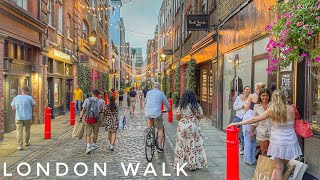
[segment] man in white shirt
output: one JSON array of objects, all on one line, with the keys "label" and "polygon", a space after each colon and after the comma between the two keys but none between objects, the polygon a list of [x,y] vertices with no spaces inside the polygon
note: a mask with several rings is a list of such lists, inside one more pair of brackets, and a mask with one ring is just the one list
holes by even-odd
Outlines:
[{"label": "man in white shirt", "polygon": [[155,82],[152,90],[148,91],[146,98],[145,113],[145,115],[148,119],[148,128],[152,128],[153,124],[155,124],[155,126],[158,130],[158,142],[159,148],[158,146],[158,152],[161,153],[163,152],[163,147],[160,147],[161,143],[162,145],[163,138],[163,122],[161,108],[163,102],[165,106],[168,111],[170,109],[170,105],[164,93],[160,91],[160,84],[159,82]]}]

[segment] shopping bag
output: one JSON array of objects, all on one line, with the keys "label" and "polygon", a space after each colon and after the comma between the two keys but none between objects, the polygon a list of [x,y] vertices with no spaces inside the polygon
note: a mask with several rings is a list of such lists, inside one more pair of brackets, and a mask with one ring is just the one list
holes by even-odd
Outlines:
[{"label": "shopping bag", "polygon": [[99,125],[100,127],[104,127],[105,125],[105,113],[104,112],[100,112],[99,115]]},{"label": "shopping bag", "polygon": [[291,106],[294,108],[295,112],[295,119],[294,128],[297,135],[302,137],[304,138],[308,138],[313,136],[313,131],[310,126],[309,122],[306,121],[302,119],[297,109],[294,105]]},{"label": "shopping bag", "polygon": [[84,134],[85,124],[86,123],[81,122],[77,122],[74,127],[72,135],[73,140],[74,139],[82,139]]},{"label": "shopping bag", "polygon": [[288,164],[287,165],[285,169],[285,171],[283,175],[282,180],[288,180],[291,175],[292,177],[292,175],[294,171],[295,167]]},{"label": "shopping bag", "polygon": [[253,179],[254,180],[270,180],[272,175],[272,173],[274,169],[274,160],[270,159],[270,158],[265,156],[259,155],[255,172]]},{"label": "shopping bag", "polygon": [[[288,180],[302,180],[303,176],[306,171],[308,167],[308,166],[305,162],[305,158],[301,158],[300,160],[291,160],[288,162],[288,166],[289,165],[294,167],[294,174],[293,172],[291,176],[290,176]],[[300,161],[303,160],[303,162]]]}]

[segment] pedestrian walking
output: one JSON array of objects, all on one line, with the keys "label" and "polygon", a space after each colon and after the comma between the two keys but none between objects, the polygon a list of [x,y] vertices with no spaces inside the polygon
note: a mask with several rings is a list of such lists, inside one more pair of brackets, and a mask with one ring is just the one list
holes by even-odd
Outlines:
[{"label": "pedestrian walking", "polygon": [[[104,102],[102,99],[98,99],[97,97],[100,93],[97,89],[93,89],[95,90],[92,90],[92,97],[86,98],[82,107],[84,107],[83,108],[80,114],[80,121],[81,123],[83,117],[85,117],[86,127],[86,144],[87,142],[86,153],[88,154],[92,152],[90,151],[97,149],[99,146],[96,144],[98,136],[99,130],[99,113],[103,111],[103,108]],[[92,140],[93,144],[91,146],[91,136],[93,133],[93,137]]]},{"label": "pedestrian walking", "polygon": [[132,87],[129,94],[130,98],[130,114],[134,114],[136,101],[137,96],[137,92],[135,91],[135,87]]},{"label": "pedestrian walking", "polygon": [[119,91],[119,106],[121,109],[123,100],[124,92],[124,91],[122,87],[121,87]]},{"label": "pedestrian walking", "polygon": [[[250,137],[254,137],[254,132],[256,129],[256,138],[258,141],[262,155],[266,156],[269,144],[269,140],[271,128],[272,123],[270,118],[264,120],[257,123],[251,125],[250,133]],[[265,88],[261,88],[259,92],[259,103],[254,106],[254,111],[255,115],[253,116],[258,116],[264,113],[270,107],[272,103],[270,102],[271,96],[271,94],[269,90]]]},{"label": "pedestrian walking", "polygon": [[[243,90],[243,93],[239,95],[236,99],[234,103],[233,108],[236,112],[235,116],[234,117],[233,122],[238,122],[242,121],[243,117],[245,114],[248,107],[247,105],[248,99],[249,93],[250,95],[251,90],[249,86],[245,86]],[[240,145],[241,145],[240,150],[240,155],[243,155],[244,153],[244,138],[242,128],[241,126],[237,127],[240,129],[239,135]]]},{"label": "pedestrian walking", "polygon": [[[255,132],[254,130],[254,135],[251,136],[250,129],[251,129],[251,125],[243,125],[242,127],[244,138],[244,153],[243,158],[245,163],[251,165],[255,164],[256,160],[256,145],[257,147]],[[243,120],[246,120],[252,118],[254,115],[254,105],[258,103],[259,97],[258,95],[260,90],[261,89],[265,87],[265,84],[261,82],[260,82],[255,85],[255,93],[250,94],[248,97],[248,99],[247,104],[245,109],[246,111],[245,115],[243,116]]]},{"label": "pedestrian walking", "polygon": [[146,101],[147,92],[149,91],[148,86],[147,85],[143,90],[142,92],[143,96],[142,95],[143,99],[143,103],[145,107]]},{"label": "pedestrian walking", "polygon": [[84,99],[83,92],[80,88],[79,85],[76,85],[74,90],[73,93],[73,98],[75,102],[76,112],[76,113],[79,117],[81,111],[81,107],[83,99]]},{"label": "pedestrian walking", "polygon": [[289,160],[295,159],[301,155],[302,155],[302,152],[298,142],[297,136],[294,129],[295,111],[293,107],[285,104],[286,98],[283,91],[279,90],[275,90],[272,95],[272,104],[270,108],[266,110],[263,114],[244,121],[229,124],[229,126],[237,126],[241,125],[257,123],[263,120],[267,119],[271,117],[272,121],[271,134],[269,139],[270,143],[267,153],[268,156],[273,156],[275,164],[271,179],[282,179],[283,174],[285,167]]},{"label": "pedestrian walking", "polygon": [[114,146],[116,139],[116,133],[119,127],[119,120],[118,115],[119,111],[118,106],[115,102],[115,98],[112,94],[109,98],[109,104],[106,105],[104,109],[105,115],[105,129],[108,133],[108,138],[110,146],[110,150],[112,151],[114,150]]},{"label": "pedestrian walking", "polygon": [[129,110],[130,108],[130,92],[131,88],[130,88],[127,93],[127,104]]},{"label": "pedestrian walking", "polygon": [[175,152],[174,165],[188,163],[187,167],[191,170],[201,169],[207,167],[207,162],[203,139],[202,135],[202,131],[200,127],[199,122],[204,116],[203,111],[200,105],[197,101],[196,96],[194,92],[190,90],[186,90],[183,94],[181,98],[179,107],[177,108],[176,117],[179,121],[177,129],[177,134]]},{"label": "pedestrian walking", "polygon": [[[25,143],[26,147],[31,145],[30,136],[30,129],[32,117],[32,109],[35,104],[35,103],[33,99],[29,94],[29,90],[30,91],[28,87],[23,87],[22,90],[22,94],[15,97],[11,103],[12,109],[16,111],[15,116],[16,125],[17,133],[18,150],[22,150],[23,148],[23,138],[25,135]],[[24,136],[23,133],[23,127],[24,129]]]}]

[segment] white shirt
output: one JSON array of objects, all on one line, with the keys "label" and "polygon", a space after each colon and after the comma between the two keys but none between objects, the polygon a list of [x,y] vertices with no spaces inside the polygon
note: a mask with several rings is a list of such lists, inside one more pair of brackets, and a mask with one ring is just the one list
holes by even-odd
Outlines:
[{"label": "white shirt", "polygon": [[244,115],[246,112],[243,107],[244,103],[247,103],[247,99],[246,101],[244,101],[241,99],[242,95],[239,95],[236,99],[233,106],[233,109],[236,110],[236,115],[234,115],[242,119]]}]

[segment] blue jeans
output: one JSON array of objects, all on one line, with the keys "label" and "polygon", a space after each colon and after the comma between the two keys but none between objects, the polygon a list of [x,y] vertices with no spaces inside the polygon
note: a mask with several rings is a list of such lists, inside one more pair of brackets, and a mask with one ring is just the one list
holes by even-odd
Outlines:
[{"label": "blue jeans", "polygon": [[81,110],[81,106],[82,102],[81,100],[76,100],[75,102],[75,106],[76,114],[79,115],[80,115]]},{"label": "blue jeans", "polygon": [[255,164],[256,160],[256,140],[255,136],[253,140],[251,140],[250,136],[250,132],[246,131],[244,134],[245,134],[244,139],[244,155],[243,157],[245,162],[249,164]]},{"label": "blue jeans", "polygon": [[[242,130],[242,127],[241,126],[237,126],[240,130],[238,137],[241,144],[241,150],[245,149],[244,148],[244,138]],[[236,116],[234,116],[233,123],[237,122],[241,122],[242,120],[242,119]]]}]

